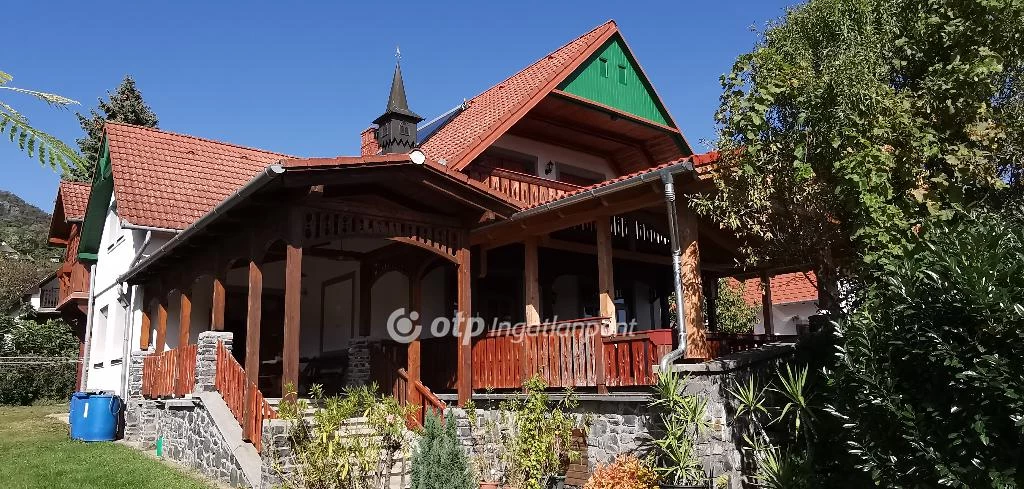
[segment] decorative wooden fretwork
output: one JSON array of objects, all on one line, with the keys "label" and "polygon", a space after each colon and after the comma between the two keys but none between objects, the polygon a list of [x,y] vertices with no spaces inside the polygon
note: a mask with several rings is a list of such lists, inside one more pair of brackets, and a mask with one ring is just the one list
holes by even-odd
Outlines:
[{"label": "decorative wooden fretwork", "polygon": [[302,212],[302,236],[306,242],[315,242],[345,237],[373,237],[390,239],[405,242],[431,250],[449,259],[454,259],[457,251],[462,247],[465,234],[462,230],[451,227],[409,220],[366,215],[332,210],[309,209]]}]

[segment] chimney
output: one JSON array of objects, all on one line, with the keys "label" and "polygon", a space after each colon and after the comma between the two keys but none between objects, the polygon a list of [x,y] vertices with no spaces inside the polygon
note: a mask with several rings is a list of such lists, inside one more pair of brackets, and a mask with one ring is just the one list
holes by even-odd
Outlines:
[{"label": "chimney", "polygon": [[361,156],[374,155],[380,153],[380,147],[376,138],[376,127],[370,126],[361,133]]}]

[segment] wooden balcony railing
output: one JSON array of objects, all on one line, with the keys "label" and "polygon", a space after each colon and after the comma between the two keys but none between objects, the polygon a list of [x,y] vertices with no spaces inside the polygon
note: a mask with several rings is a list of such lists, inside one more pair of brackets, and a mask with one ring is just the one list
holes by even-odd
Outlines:
[{"label": "wooden balcony railing", "polygon": [[197,345],[192,344],[148,356],[144,360],[143,366],[142,391],[143,396],[149,398],[159,398],[182,397],[193,392],[195,385]]},{"label": "wooden balcony railing", "polygon": [[[277,419],[277,413],[264,397],[255,384],[247,380],[245,371],[221,341],[217,341],[216,358],[215,387],[225,401],[232,414],[243,430],[243,438],[252,443],[257,450],[261,450],[262,444],[262,429],[264,419]],[[249,409],[246,408],[246,402],[250,403]]]},{"label": "wooden balcony railing", "polygon": [[76,260],[71,262],[67,262],[62,266],[58,275],[59,287],[59,299],[58,303],[63,303],[66,299],[74,294],[87,294],[89,287],[89,271],[84,264]]},{"label": "wooden balcony railing", "polygon": [[798,340],[798,335],[776,335],[754,334],[732,334],[726,333],[712,332],[707,334],[707,338],[712,358],[717,358],[729,354],[759,348],[771,343],[786,342],[794,342]]},{"label": "wooden balcony railing", "polygon": [[483,183],[498,192],[507,195],[524,203],[532,206],[558,198],[581,187],[510,170],[492,167],[485,164],[477,163],[469,166],[469,177]]},{"label": "wooden balcony railing", "polygon": [[671,329],[662,329],[644,332],[612,336],[603,338],[603,350],[606,375],[606,385],[610,387],[627,387],[652,385],[656,383],[656,375],[653,368],[673,347],[673,333]]},{"label": "wooden balcony railing", "polygon": [[59,287],[48,286],[40,289],[40,309],[55,309],[59,302],[60,291]]}]

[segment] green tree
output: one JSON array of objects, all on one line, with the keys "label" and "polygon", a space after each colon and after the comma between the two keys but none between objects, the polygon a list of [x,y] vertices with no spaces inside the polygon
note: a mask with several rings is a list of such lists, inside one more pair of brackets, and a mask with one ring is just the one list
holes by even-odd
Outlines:
[{"label": "green tree", "polygon": [[151,109],[145,102],[133,78],[127,74],[114,93],[107,92],[108,100],[99,99],[97,109],[91,110],[88,117],[81,114],[77,114],[81,126],[86,136],[76,140],[83,156],[83,164],[64,172],[63,178],[76,181],[91,181],[95,166],[102,152],[103,136],[103,126],[106,121],[110,121],[149,127],[157,127],[158,119]]},{"label": "green tree", "polygon": [[751,333],[757,320],[757,309],[746,302],[743,296],[746,285],[742,282],[735,283],[727,279],[719,279],[719,291],[716,301],[716,323],[719,330],[726,333]]},{"label": "green tree", "polygon": [[767,262],[812,262],[832,296],[837,274],[859,277],[879,261],[897,258],[905,249],[907,231],[930,215],[948,216],[952,205],[983,200],[1002,187],[1021,187],[1023,117],[1021,88],[1024,74],[1024,2],[1007,0],[814,0],[789,10],[783,19],[770,24],[753,51],[739,57],[730,73],[722,77],[724,91],[716,118],[720,129],[718,144],[724,163],[716,196],[699,201],[698,210],[712,215],[747,235],[752,259]]},{"label": "green tree", "polygon": [[466,453],[457,436],[455,423],[440,420],[432,411],[428,411],[424,424],[424,429],[417,448],[412,458],[411,489],[472,489],[478,486],[473,479]]},{"label": "green tree", "polygon": [[[31,157],[37,157],[41,164],[66,170],[80,165],[80,157],[76,152],[56,137],[34,127],[26,117],[17,111],[7,102],[0,100],[0,135],[7,134],[9,140],[18,144],[19,148],[27,153]],[[30,96],[42,101],[53,107],[66,108],[70,105],[77,105],[77,101],[55,94],[20,88],[8,85],[14,78],[9,74],[0,70],[0,89],[11,92]]]},{"label": "green tree", "polygon": [[1011,212],[959,211],[949,220],[927,219],[917,236],[911,236],[902,260],[885,267],[886,279],[861,293],[862,306],[839,329],[844,343],[833,380],[837,388],[836,410],[845,424],[852,452],[881,487],[928,487],[1001,488],[1024,487],[1024,348],[1024,210]]}]

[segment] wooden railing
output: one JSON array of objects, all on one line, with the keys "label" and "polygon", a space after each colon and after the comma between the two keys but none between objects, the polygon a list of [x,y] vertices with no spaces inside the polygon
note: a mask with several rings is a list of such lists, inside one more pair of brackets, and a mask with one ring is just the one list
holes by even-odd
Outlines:
[{"label": "wooden railing", "polygon": [[712,332],[707,334],[707,339],[712,358],[716,358],[728,354],[759,348],[771,343],[784,342],[796,342],[798,335],[776,335],[754,334],[734,334],[726,333]]},{"label": "wooden railing", "polygon": [[142,393],[144,397],[153,398],[182,397],[193,392],[195,385],[196,362],[197,346],[193,344],[147,356],[143,364]]},{"label": "wooden railing", "polygon": [[531,206],[559,198],[582,187],[566,183],[550,180],[527,174],[490,166],[479,162],[469,166],[469,176],[475,180],[482,182],[493,190],[511,197]]},{"label": "wooden railing", "polygon": [[[218,341],[216,352],[216,362],[215,387],[221,395],[232,414],[243,430],[243,438],[253,444],[257,450],[261,450],[262,442],[262,428],[264,419],[277,419],[277,413],[266,400],[255,384],[247,380],[245,371],[222,342]],[[247,410],[246,402],[250,403]]]},{"label": "wooden railing", "polygon": [[89,270],[83,263],[78,260],[78,246],[81,238],[74,232],[72,237],[66,248],[65,255],[65,262],[61,267],[58,274],[59,286],[59,303],[63,303],[69,296],[76,293],[87,294],[89,289]]},{"label": "wooden railing", "polygon": [[444,412],[447,406],[428,388],[421,381],[415,381],[411,383],[417,399],[410,399],[408,395],[410,382],[407,371],[403,368],[396,369],[397,381],[392,393],[402,406],[413,404],[414,408],[407,421],[407,425],[411,429],[423,426],[427,412],[432,412],[444,421]]},{"label": "wooden railing", "polygon": [[55,309],[59,302],[59,296],[60,294],[59,285],[55,286],[48,285],[40,289],[40,309]]},{"label": "wooden railing", "polygon": [[525,380],[537,374],[551,388],[598,386],[599,378],[596,359],[600,349],[602,318],[590,318],[530,327],[521,327],[493,330],[474,341],[472,360],[474,389],[501,389],[520,388]]},{"label": "wooden railing", "polygon": [[653,367],[666,354],[672,350],[673,346],[672,329],[663,329],[629,334],[611,336],[603,338],[603,350],[606,375],[606,385],[610,387],[624,387],[653,385],[656,381],[655,373]]}]

